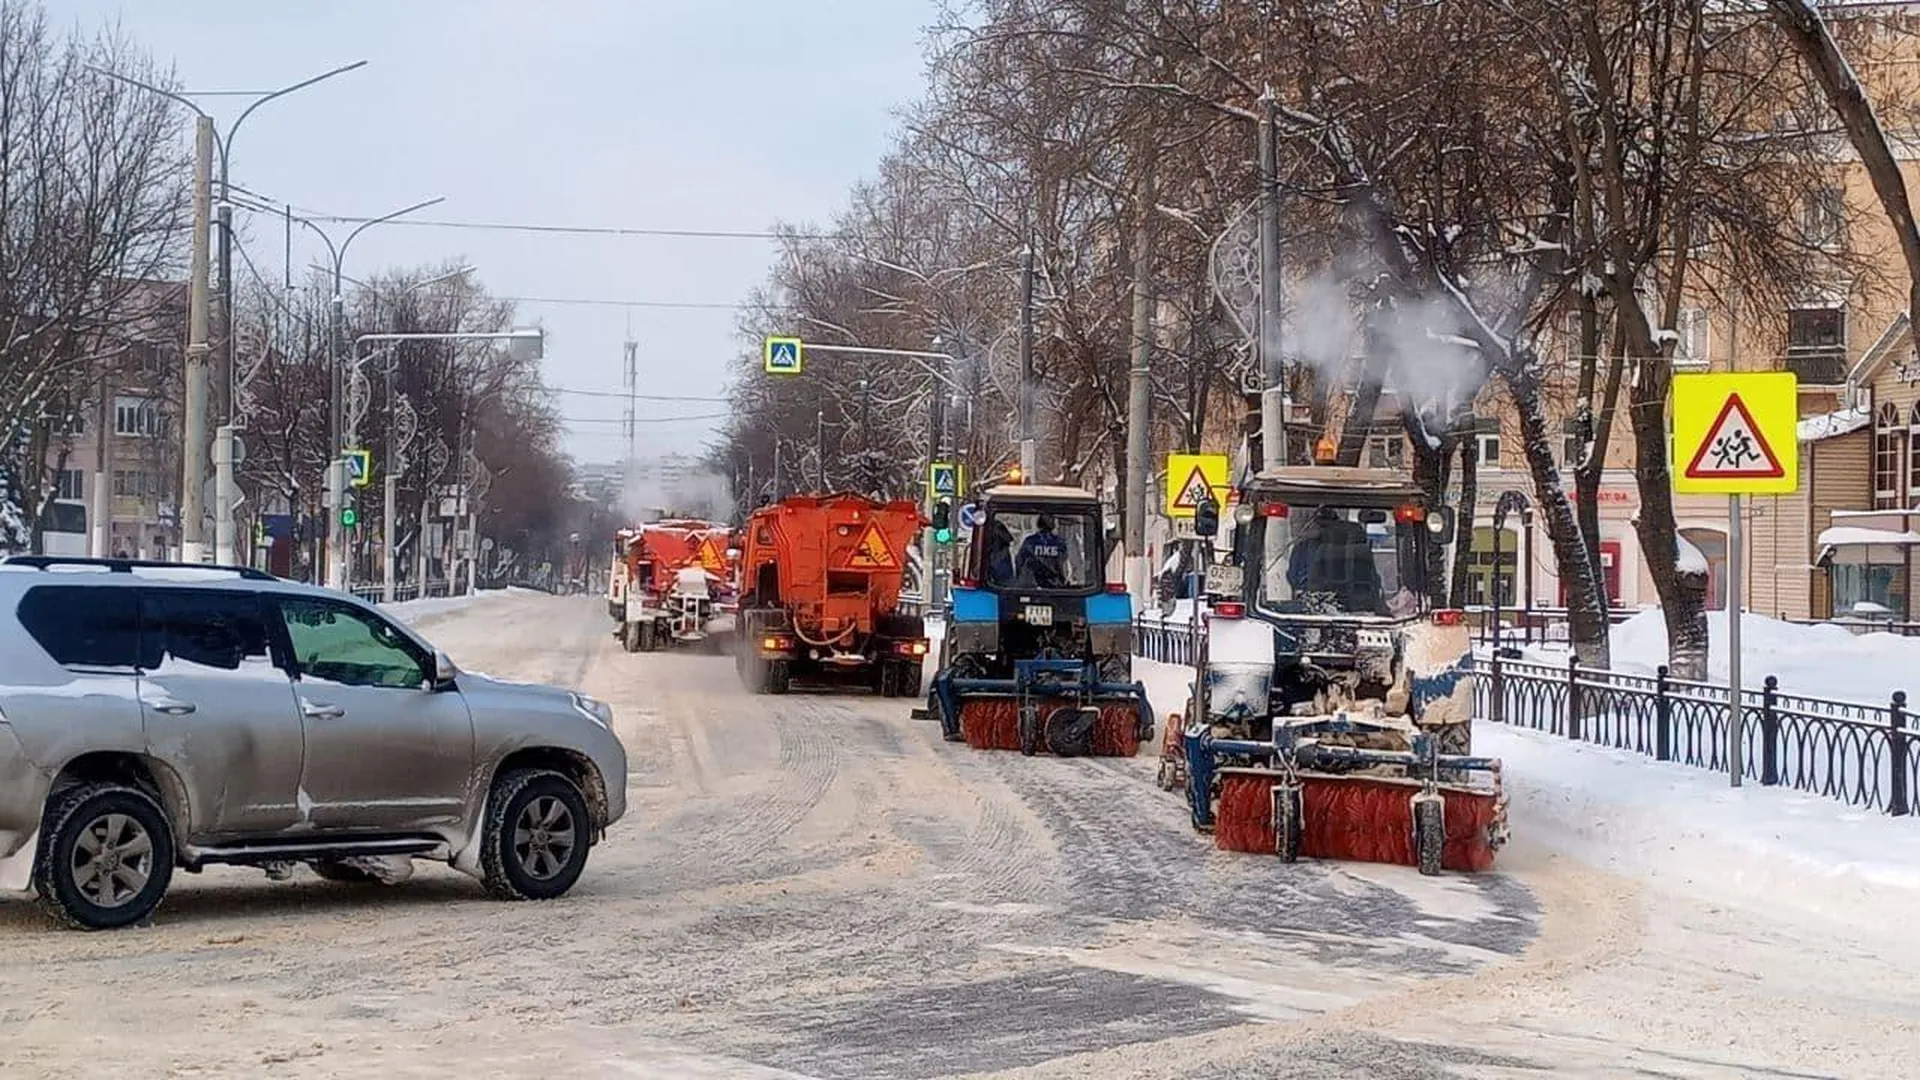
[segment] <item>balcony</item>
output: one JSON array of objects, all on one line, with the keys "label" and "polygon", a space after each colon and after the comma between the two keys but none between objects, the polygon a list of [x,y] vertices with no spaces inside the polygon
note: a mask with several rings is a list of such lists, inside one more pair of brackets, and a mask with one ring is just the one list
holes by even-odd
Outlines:
[{"label": "balcony", "polygon": [[1789,348],[1784,369],[1795,374],[1801,386],[1839,387],[1845,384],[1849,367],[1847,352],[1844,346]]}]

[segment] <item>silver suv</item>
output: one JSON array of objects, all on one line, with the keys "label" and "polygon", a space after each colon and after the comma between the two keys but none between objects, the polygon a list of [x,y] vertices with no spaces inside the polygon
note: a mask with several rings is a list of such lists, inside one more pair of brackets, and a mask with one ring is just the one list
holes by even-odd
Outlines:
[{"label": "silver suv", "polygon": [[584,868],[588,850],[625,811],[626,757],[605,704],[556,688],[503,682],[461,671],[417,635],[355,599],[250,571],[136,562],[17,556],[0,560],[0,890],[32,891],[56,920],[94,930],[146,921],[161,901],[176,867],[195,873],[210,864],[252,864],[281,879],[302,862],[333,881],[403,877],[414,856],[442,860],[477,877],[500,899],[551,899],[568,892]]}]

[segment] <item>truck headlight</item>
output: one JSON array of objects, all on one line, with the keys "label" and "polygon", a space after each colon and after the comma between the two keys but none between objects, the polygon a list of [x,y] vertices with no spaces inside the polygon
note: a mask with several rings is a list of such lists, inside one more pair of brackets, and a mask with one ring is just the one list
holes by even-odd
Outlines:
[{"label": "truck headlight", "polygon": [[570,694],[574,708],[587,718],[611,730],[613,714],[611,707],[607,703],[583,694],[575,692]]}]

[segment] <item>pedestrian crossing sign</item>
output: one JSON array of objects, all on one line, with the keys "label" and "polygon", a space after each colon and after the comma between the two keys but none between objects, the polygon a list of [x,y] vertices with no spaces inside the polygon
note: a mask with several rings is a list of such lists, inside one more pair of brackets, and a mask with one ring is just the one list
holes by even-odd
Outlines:
[{"label": "pedestrian crossing sign", "polygon": [[803,371],[804,353],[804,344],[801,339],[786,337],[766,337],[763,348],[763,368],[769,374],[799,374]]},{"label": "pedestrian crossing sign", "polygon": [[935,462],[930,465],[929,478],[929,486],[933,498],[949,498],[958,499],[964,490],[964,470],[961,464],[953,462]]},{"label": "pedestrian crossing sign", "polygon": [[368,487],[371,477],[371,451],[364,449],[352,449],[345,452],[344,457],[347,475],[351,486],[359,488]]},{"label": "pedestrian crossing sign", "polygon": [[1175,453],[1168,456],[1166,495],[1166,514],[1172,518],[1193,518],[1200,504],[1210,498],[1217,507],[1224,505],[1229,491],[1228,479],[1229,463],[1226,454],[1189,454]]}]

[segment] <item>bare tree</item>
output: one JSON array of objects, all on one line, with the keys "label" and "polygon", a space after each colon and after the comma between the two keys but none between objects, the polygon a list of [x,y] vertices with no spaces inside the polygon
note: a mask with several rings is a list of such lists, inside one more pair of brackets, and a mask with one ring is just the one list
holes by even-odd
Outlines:
[{"label": "bare tree", "polygon": [[24,0],[0,0],[0,431],[27,434],[0,444],[0,482],[17,508],[3,519],[14,523],[0,545],[24,543],[17,524],[37,515],[47,477],[43,458],[48,428],[69,419],[56,414],[84,399],[101,364],[120,347],[114,337],[139,314],[129,309],[142,284],[172,270],[183,225],[186,173],[177,118],[159,99],[89,73],[89,65],[138,73],[151,81],[168,81],[145,57],[117,35],[54,37],[39,7]]}]

